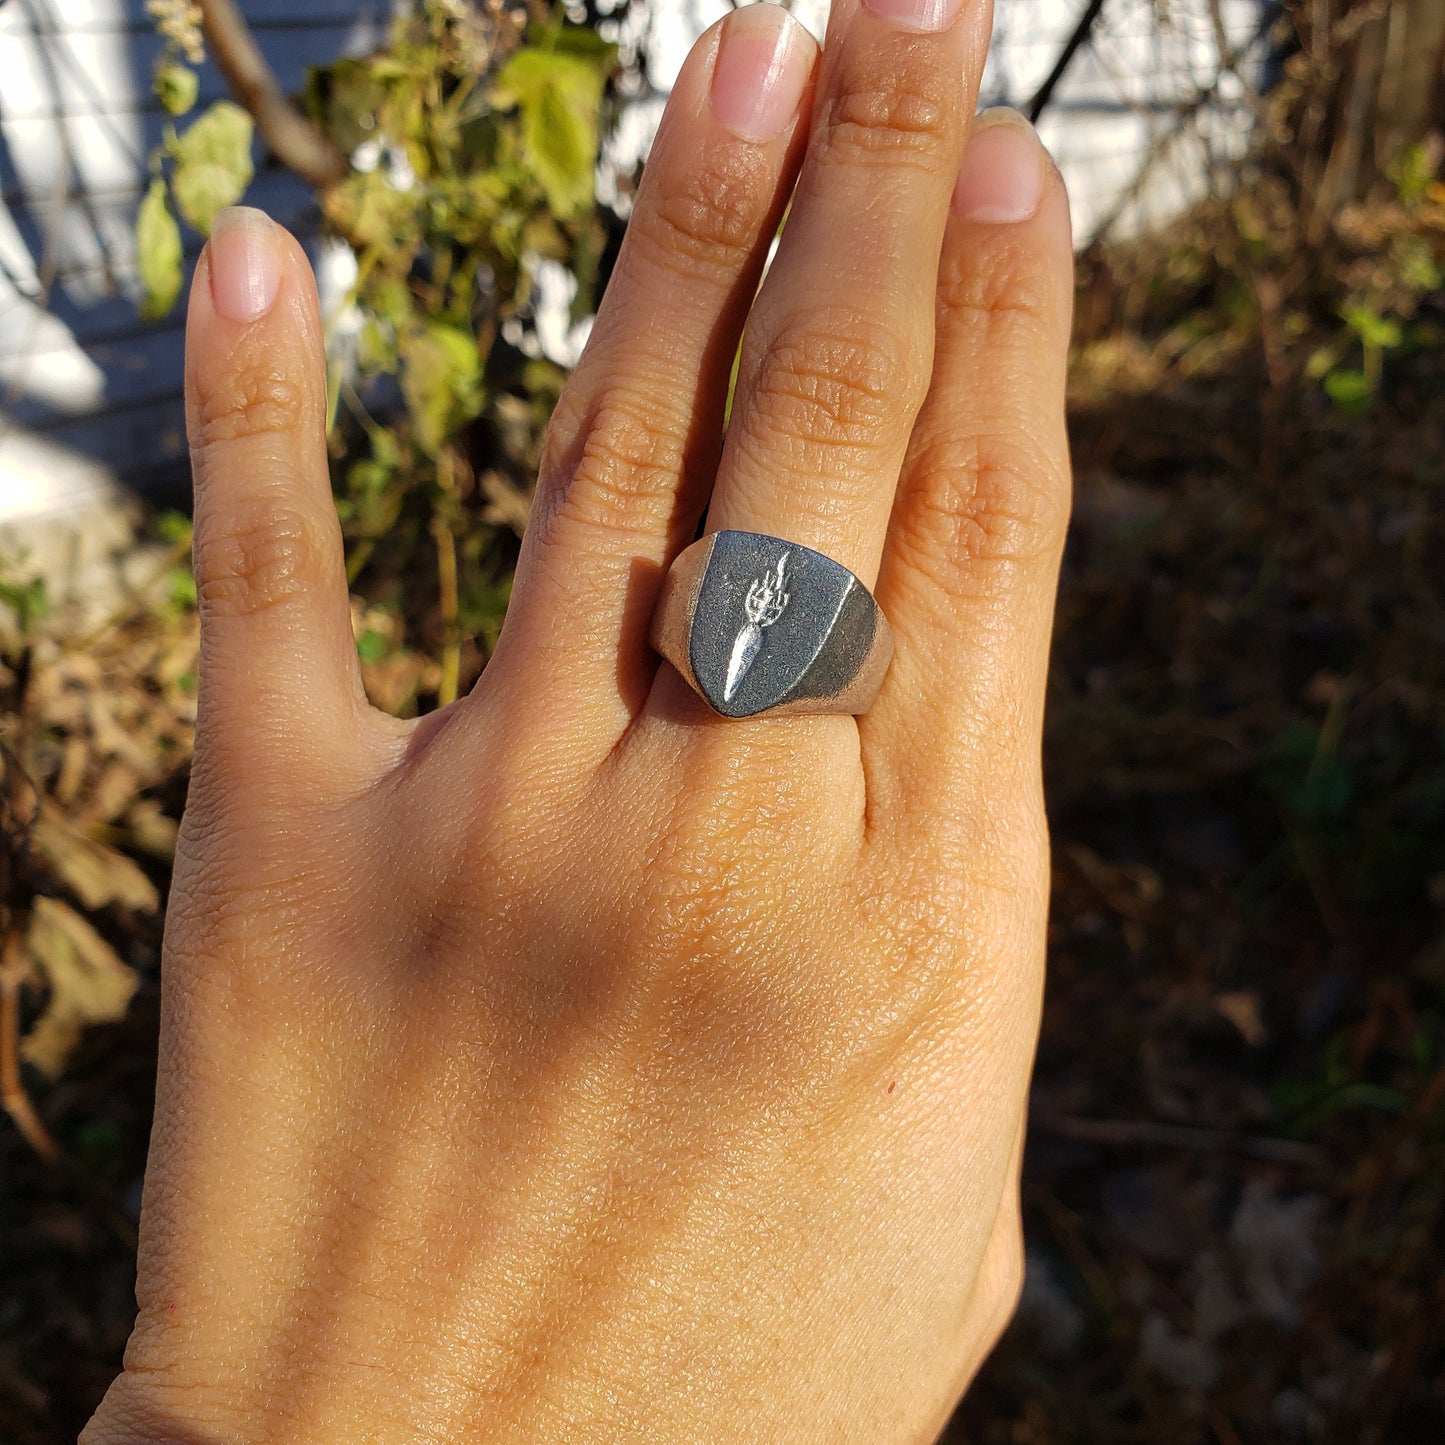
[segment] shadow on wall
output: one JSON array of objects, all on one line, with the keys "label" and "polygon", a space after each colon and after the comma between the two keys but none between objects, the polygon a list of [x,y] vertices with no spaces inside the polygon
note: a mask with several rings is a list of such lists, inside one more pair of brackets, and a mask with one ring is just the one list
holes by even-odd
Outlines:
[{"label": "shadow on wall", "polygon": [[[150,91],[151,73],[161,46],[143,0],[10,0],[0,5],[0,189],[0,522],[75,511],[121,481],[153,496],[185,483],[180,330],[185,297],[167,320],[150,326],[137,316],[133,217],[167,118]],[[1046,84],[1052,88],[1040,128],[1069,179],[1080,243],[1103,231],[1139,231],[1168,217],[1218,183],[1248,142],[1252,93],[1264,80],[1267,0],[997,0],[995,42],[983,84],[984,101],[1026,107]],[[241,9],[285,90],[300,89],[307,67],[378,43],[391,11],[390,0],[242,0]],[[608,160],[627,171],[645,148],[664,96],[690,43],[729,7],[726,0],[653,0],[644,19],[652,94],[636,101],[624,117]],[[317,209],[307,188],[264,161],[247,196],[308,242],[316,236]],[[827,0],[797,0],[796,13],[817,33],[826,24]],[[226,94],[220,75],[206,65],[199,80],[201,107]],[[186,235],[186,262],[193,263],[202,238]]]},{"label": "shadow on wall", "polygon": [[[150,492],[183,479],[185,449],[181,409],[181,331],[185,295],[170,317],[154,325],[140,321],[133,225],[136,206],[148,182],[148,153],[160,142],[167,117],[151,92],[151,73],[162,46],[142,0],[10,0],[0,7],[0,189],[0,521],[72,510],[86,497],[112,491],[114,477]],[[307,66],[376,44],[390,11],[385,0],[247,0],[241,7],[285,88],[300,89]],[[316,213],[310,192],[286,174],[262,164],[248,196],[307,241],[316,233]],[[226,95],[220,75],[208,64],[200,74],[200,106]],[[185,236],[188,271],[203,239],[192,231]]]}]

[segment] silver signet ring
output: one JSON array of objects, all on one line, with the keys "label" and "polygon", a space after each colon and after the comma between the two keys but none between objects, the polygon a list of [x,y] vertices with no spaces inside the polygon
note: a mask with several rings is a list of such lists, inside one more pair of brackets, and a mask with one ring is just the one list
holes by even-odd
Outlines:
[{"label": "silver signet ring", "polygon": [[691,545],[677,558],[666,577],[652,622],[651,643],[716,712],[731,719],[776,714],[823,713],[862,714],[875,699],[892,654],[892,629],[867,588],[850,570],[820,553],[774,536],[738,531],[718,531]]}]

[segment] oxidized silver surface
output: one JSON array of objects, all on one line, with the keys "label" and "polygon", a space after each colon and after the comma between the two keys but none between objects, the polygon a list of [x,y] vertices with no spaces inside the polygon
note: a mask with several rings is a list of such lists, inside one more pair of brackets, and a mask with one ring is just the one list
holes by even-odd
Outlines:
[{"label": "oxidized silver surface", "polygon": [[652,625],[652,643],[717,713],[734,718],[786,713],[862,713],[872,704],[892,654],[892,630],[868,590],[847,568],[814,550],[769,535],[720,530],[693,544],[678,557],[666,577]]}]

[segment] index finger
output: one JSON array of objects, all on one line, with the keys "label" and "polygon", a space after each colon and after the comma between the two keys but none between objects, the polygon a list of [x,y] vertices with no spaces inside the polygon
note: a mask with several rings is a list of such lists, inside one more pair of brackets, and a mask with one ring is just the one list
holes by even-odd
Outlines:
[{"label": "index finger", "polygon": [[361,760],[359,746],[370,711],[363,691],[352,632],[341,532],[332,497],[325,442],[325,368],[321,323],[313,275],[298,242],[258,210],[234,206],[219,216],[197,269],[186,326],[186,408],[195,492],[194,566],[201,625],[197,756],[205,768],[220,765],[232,789],[247,793],[325,778]]}]

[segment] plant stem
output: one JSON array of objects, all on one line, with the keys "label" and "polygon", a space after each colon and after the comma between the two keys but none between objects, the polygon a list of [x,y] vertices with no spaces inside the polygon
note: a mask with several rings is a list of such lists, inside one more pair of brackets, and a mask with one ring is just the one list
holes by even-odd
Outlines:
[{"label": "plant stem", "polygon": [[346,572],[348,585],[354,585],[357,578],[370,560],[376,549],[376,540],[372,538],[363,538],[354,545],[347,559]]},{"label": "plant stem", "polygon": [[[437,547],[439,596],[445,638],[440,659],[441,679],[438,688],[438,705],[447,706],[458,697],[461,642],[457,634],[458,612],[457,562],[455,537],[440,497],[433,513],[432,528]],[[452,475],[451,456],[449,449],[438,458],[444,494],[449,495]]]},{"label": "plant stem", "polygon": [[347,156],[286,98],[233,0],[200,0],[203,26],[213,59],[237,102],[252,114],[258,133],[280,161],[297,176],[317,189],[326,189],[343,179],[351,168]]}]

